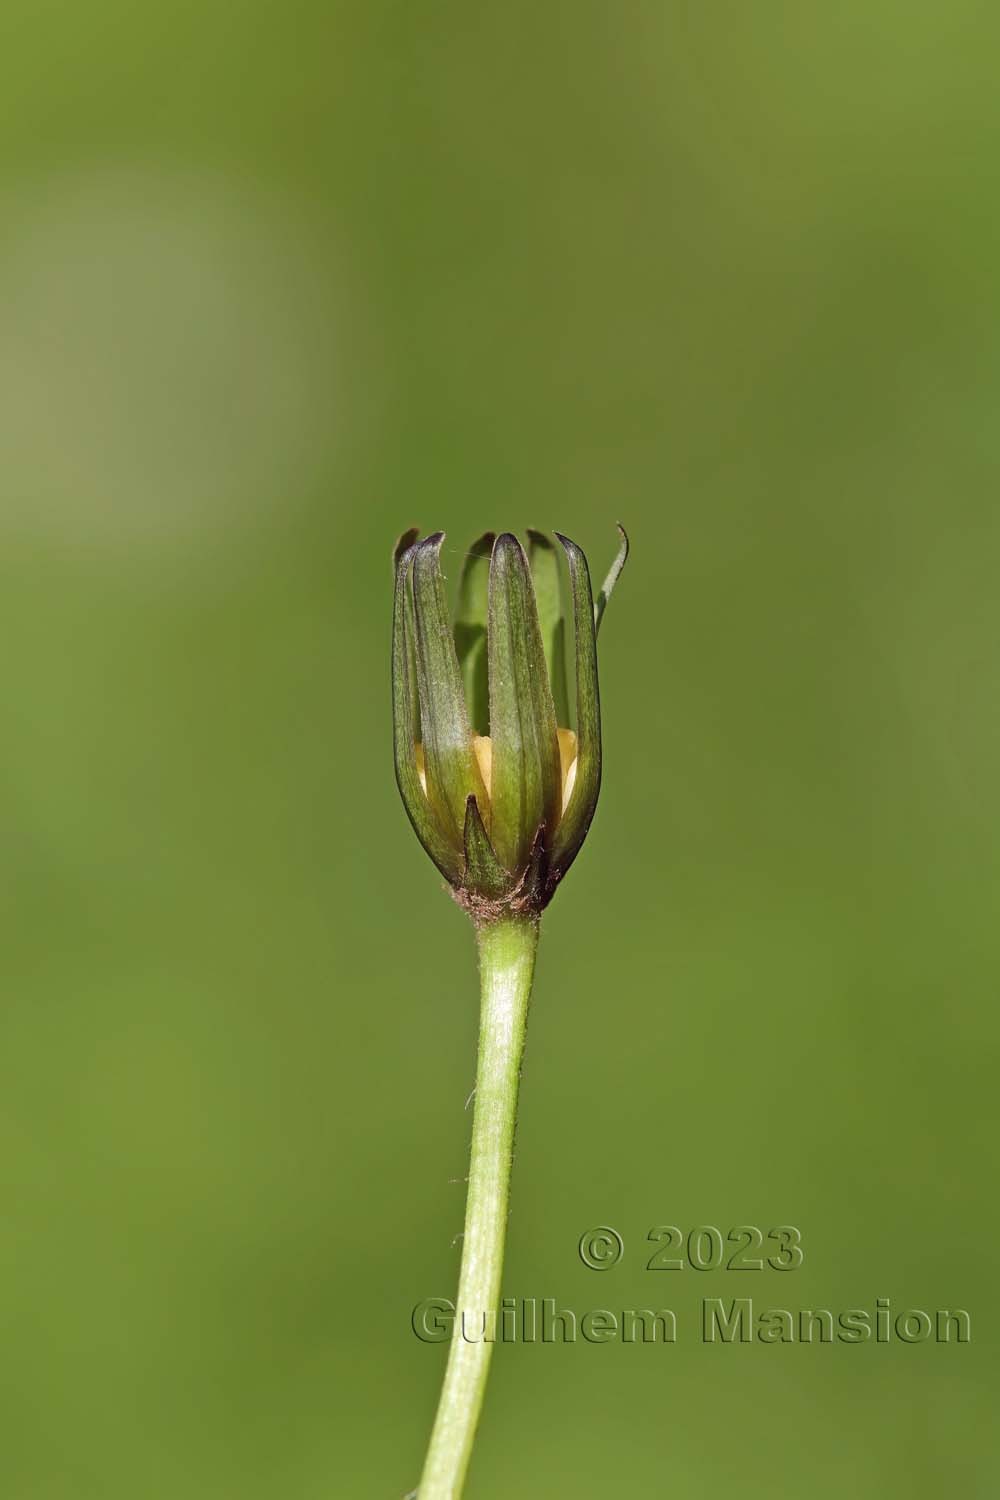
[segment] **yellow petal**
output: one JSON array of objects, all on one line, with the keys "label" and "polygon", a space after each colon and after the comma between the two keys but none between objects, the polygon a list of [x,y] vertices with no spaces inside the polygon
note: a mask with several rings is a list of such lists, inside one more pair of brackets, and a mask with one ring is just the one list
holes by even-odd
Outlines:
[{"label": "yellow petal", "polygon": [[473,735],[473,747],[487,793],[491,795],[492,767],[492,741],[490,736]]},{"label": "yellow petal", "polygon": [[567,728],[558,728],[557,733],[559,747],[562,782],[562,812],[566,810],[575,784],[577,764],[577,737],[574,731]]}]

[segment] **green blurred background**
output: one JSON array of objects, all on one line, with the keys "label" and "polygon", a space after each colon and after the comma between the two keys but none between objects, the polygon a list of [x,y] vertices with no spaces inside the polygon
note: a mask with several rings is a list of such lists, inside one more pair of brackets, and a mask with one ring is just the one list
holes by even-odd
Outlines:
[{"label": "green blurred background", "polygon": [[[410,1307],[455,1286],[477,1007],[472,936],[410,832],[392,781],[388,699],[389,547],[403,526],[444,527],[451,580],[470,537],[486,527],[558,526],[579,540],[602,576],[624,519],[635,549],[602,633],[606,782],[592,837],[545,922],[525,1076],[505,1291],[575,1307],[674,1306],[678,1345],[499,1348],[468,1495],[682,1495],[993,1495],[997,983],[1000,305],[995,15],[980,3],[519,5],[47,3],[8,0],[0,49],[0,582],[6,659],[2,748],[4,991],[0,1024],[0,1491],[7,1500],[397,1497],[416,1483],[445,1354],[414,1339]],[[971,1345],[705,1348],[695,1334],[700,1298],[742,1295],[783,1306],[969,1308]],[[798,1224],[807,1260],[793,1276],[645,1272],[650,1226]],[[626,1258],[603,1275],[582,1266],[575,1245],[597,1223],[622,1232]]]}]

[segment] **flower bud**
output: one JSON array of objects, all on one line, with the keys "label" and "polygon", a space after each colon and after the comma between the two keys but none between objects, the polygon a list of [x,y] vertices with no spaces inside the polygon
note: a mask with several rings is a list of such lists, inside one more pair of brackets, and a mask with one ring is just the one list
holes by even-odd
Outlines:
[{"label": "flower bud", "polygon": [[[396,547],[392,669],[395,772],[401,796],[417,836],[461,903],[479,923],[511,913],[540,913],[578,852],[596,808],[601,778],[601,736],[596,640],[603,610],[628,555],[628,540],[620,526],[621,549],[594,606],[587,560],[574,542],[555,532],[568,564],[572,608],[564,613],[557,548],[544,533],[528,532],[528,555],[512,533],[480,537],[465,558],[454,627],[449,614],[440,564],[443,532],[418,541],[416,531],[406,532]],[[575,725],[571,727],[567,678],[567,635],[572,629],[575,665]]]}]

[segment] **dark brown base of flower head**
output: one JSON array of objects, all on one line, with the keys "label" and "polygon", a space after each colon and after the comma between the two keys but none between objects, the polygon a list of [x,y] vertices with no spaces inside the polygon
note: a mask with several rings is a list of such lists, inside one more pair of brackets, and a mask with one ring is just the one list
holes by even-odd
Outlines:
[{"label": "dark brown base of flower head", "polygon": [[511,894],[493,898],[460,888],[447,888],[459,907],[466,911],[477,928],[513,918],[537,920],[547,904],[551,893],[545,894],[543,899],[516,888]]},{"label": "dark brown base of flower head", "polygon": [[525,869],[503,889],[486,890],[468,885],[460,885],[450,888],[455,901],[470,915],[477,928],[510,918],[538,918],[553,896],[561,874],[549,866],[544,824],[537,831]]}]

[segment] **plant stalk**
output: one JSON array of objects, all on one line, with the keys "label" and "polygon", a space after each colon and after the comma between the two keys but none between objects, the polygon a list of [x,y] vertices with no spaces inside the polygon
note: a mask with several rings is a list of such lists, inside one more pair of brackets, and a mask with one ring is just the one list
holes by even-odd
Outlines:
[{"label": "plant stalk", "polygon": [[496,1330],[496,1318],[500,1294],[520,1071],[538,938],[538,919],[505,918],[478,929],[481,988],[481,1020],[466,1213],[454,1327],[444,1382],[419,1488],[419,1500],[458,1500],[462,1492],[483,1399]]}]

